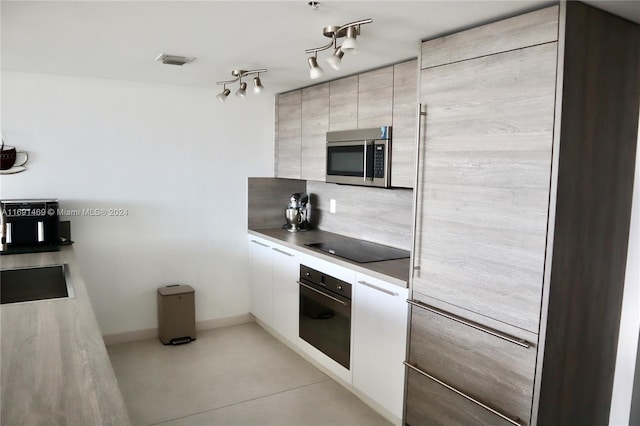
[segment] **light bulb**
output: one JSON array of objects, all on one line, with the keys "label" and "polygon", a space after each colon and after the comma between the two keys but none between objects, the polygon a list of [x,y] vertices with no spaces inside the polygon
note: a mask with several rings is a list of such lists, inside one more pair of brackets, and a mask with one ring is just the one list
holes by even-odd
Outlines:
[{"label": "light bulb", "polygon": [[230,93],[230,90],[226,88],[221,93],[217,95],[217,99],[221,102],[224,103],[227,97]]},{"label": "light bulb", "polygon": [[349,27],[347,30],[346,37],[344,41],[341,46],[342,51],[346,53],[350,53],[354,54],[358,52],[358,45],[356,41],[357,33],[356,27]]},{"label": "light bulb", "polygon": [[246,94],[246,89],[247,85],[245,82],[241,82],[240,85],[239,89],[235,92],[235,95],[241,98],[245,98]]},{"label": "light bulb", "polygon": [[341,48],[342,47],[338,47],[331,56],[329,56],[326,60],[326,61],[334,70],[339,71],[341,66],[341,60],[344,55],[344,53]]},{"label": "light bulb", "polygon": [[264,87],[261,82],[259,75],[255,77],[254,78],[254,93],[257,94],[258,94],[264,91]]},{"label": "light bulb", "polygon": [[316,57],[311,57],[307,59],[310,67],[310,74],[309,74],[311,79],[316,79],[321,77],[324,73],[321,67],[317,64],[317,60]]}]

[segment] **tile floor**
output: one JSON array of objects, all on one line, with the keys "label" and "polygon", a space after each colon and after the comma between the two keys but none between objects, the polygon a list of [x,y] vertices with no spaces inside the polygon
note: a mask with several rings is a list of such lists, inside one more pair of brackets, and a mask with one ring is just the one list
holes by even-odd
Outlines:
[{"label": "tile floor", "polygon": [[254,323],[198,332],[197,341],[177,346],[164,346],[156,339],[147,340],[107,347],[133,426],[158,424],[167,425],[336,425],[369,426],[390,424],[356,397]]}]

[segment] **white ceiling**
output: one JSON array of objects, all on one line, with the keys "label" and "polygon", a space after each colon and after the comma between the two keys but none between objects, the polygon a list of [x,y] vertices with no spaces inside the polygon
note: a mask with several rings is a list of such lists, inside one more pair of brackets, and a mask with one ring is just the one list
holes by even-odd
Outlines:
[{"label": "white ceiling", "polygon": [[[3,1],[1,3],[2,69],[7,70],[138,81],[176,85],[206,87],[218,92],[222,89],[214,82],[231,78],[230,70],[266,68],[270,71],[260,77],[268,90],[277,93],[417,57],[419,41],[535,9],[554,2],[538,1],[321,1],[318,10],[311,10],[306,0],[282,1]],[[330,51],[319,52],[319,61],[326,75],[317,82],[310,80],[304,50],[326,44],[329,40],[322,35],[322,27],[329,25],[338,25],[371,17],[374,23],[363,26],[359,39],[360,53],[343,59],[343,69],[338,73],[323,64]],[[640,23],[640,4],[636,1],[591,1],[592,4]],[[196,61],[181,67],[161,64],[153,60],[162,53],[197,57]]]}]

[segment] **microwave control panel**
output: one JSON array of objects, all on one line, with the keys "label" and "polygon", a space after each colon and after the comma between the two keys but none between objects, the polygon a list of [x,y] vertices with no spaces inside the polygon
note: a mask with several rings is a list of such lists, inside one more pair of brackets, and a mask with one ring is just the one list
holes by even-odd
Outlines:
[{"label": "microwave control panel", "polygon": [[375,145],[374,154],[374,178],[385,178],[385,146],[379,144]]}]

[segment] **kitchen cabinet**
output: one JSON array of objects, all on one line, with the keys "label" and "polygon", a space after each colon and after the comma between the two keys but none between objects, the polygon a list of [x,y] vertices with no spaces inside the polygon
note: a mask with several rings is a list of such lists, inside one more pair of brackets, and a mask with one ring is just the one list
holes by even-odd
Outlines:
[{"label": "kitchen cabinet", "polygon": [[425,375],[413,369],[407,369],[407,410],[405,416],[405,424],[409,426],[430,425],[455,426],[513,426],[513,423],[508,421],[462,396],[458,393],[444,386],[435,379]]},{"label": "kitchen cabinet", "polygon": [[357,272],[353,308],[353,361],[353,385],[398,418],[402,418],[404,378],[404,362],[406,347],[407,317],[406,301],[409,290]]},{"label": "kitchen cabinet", "polygon": [[278,95],[276,103],[275,177],[321,181],[325,181],[326,155],[326,132],[393,125],[391,186],[413,188],[415,177],[415,139],[417,64],[415,60],[352,76]]},{"label": "kitchen cabinet", "polygon": [[252,314],[267,325],[272,326],[273,314],[273,304],[272,300],[273,290],[272,273],[273,267],[272,256],[272,248],[267,242],[250,236],[249,243],[250,275],[249,279],[250,285],[250,308]]},{"label": "kitchen cabinet", "polygon": [[274,245],[272,251],[273,271],[272,269],[273,292],[272,307],[273,305],[273,319],[272,324],[273,328],[291,342],[295,342],[298,337],[299,295],[299,286],[297,282],[299,274],[299,265],[297,252],[285,247]]},{"label": "kitchen cabinet", "polygon": [[392,125],[393,95],[394,71],[392,66],[383,68],[359,74],[358,79],[357,125],[359,129]]},{"label": "kitchen cabinet", "polygon": [[395,187],[413,188],[415,179],[416,123],[417,114],[416,110],[418,77],[417,60],[407,61],[393,66],[393,89],[392,138],[392,153],[391,184]]},{"label": "kitchen cabinet", "polygon": [[358,124],[358,76],[354,75],[329,82],[330,87],[329,130],[332,131],[356,129]]},{"label": "kitchen cabinet", "polygon": [[296,251],[250,235],[249,237],[251,312],[257,318],[291,342],[295,342],[298,337],[298,286],[297,282],[299,270],[298,255]]},{"label": "kitchen cabinet", "polygon": [[329,113],[330,83],[322,84],[302,89],[301,122],[302,145],[301,150],[301,179],[307,180],[324,181],[326,172],[326,133],[329,129]]},{"label": "kitchen cabinet", "polygon": [[[615,357],[622,296],[635,165],[639,95],[637,80],[640,70],[640,26],[578,2],[563,2],[555,6],[422,43],[420,99],[425,114],[418,126],[420,134],[414,261],[410,292],[414,303],[427,305],[432,311],[412,304],[405,423],[497,424],[504,420],[514,424],[604,424],[608,422]],[[529,336],[524,343],[517,333]]]},{"label": "kitchen cabinet", "polygon": [[[480,401],[508,418],[529,422],[533,385],[536,354],[535,344],[517,339],[457,316],[420,302],[421,295],[414,293],[411,308],[411,343],[408,356],[409,364],[417,367],[415,371],[425,373],[453,388]],[[471,419],[466,423],[471,424]]]},{"label": "kitchen cabinet", "polygon": [[277,96],[277,101],[275,151],[275,173],[276,177],[283,178],[300,179],[301,167],[301,126],[302,94],[301,90],[294,90],[294,91],[283,94]]},{"label": "kitchen cabinet", "polygon": [[556,42],[540,45],[422,70],[421,102],[426,106],[424,150],[421,159],[419,214],[421,218],[416,263],[421,268],[414,276],[414,290],[496,320],[534,332],[538,331],[544,265],[555,98]]}]

